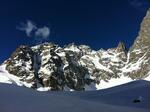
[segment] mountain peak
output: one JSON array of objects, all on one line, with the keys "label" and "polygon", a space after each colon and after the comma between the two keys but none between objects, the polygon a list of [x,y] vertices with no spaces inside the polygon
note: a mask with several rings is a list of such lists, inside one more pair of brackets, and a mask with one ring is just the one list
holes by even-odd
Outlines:
[{"label": "mountain peak", "polygon": [[[144,73],[145,74],[148,75],[149,73],[150,67],[149,62],[150,64],[150,9],[149,9],[141,24],[140,30],[138,36],[135,40],[133,45],[130,49],[128,53],[128,65],[127,67],[131,69],[127,74],[130,75],[132,74],[133,77],[140,76],[142,78]],[[135,65],[136,66],[131,66],[131,65]]]},{"label": "mountain peak", "polygon": [[[123,42],[119,42],[118,46],[115,48],[111,48],[107,50],[101,50],[103,49],[97,51],[93,50],[88,46],[84,45],[76,45],[73,43],[67,45],[63,47],[59,47],[59,46],[53,43],[45,43],[31,47],[23,45],[16,49],[11,56],[4,64],[7,71],[12,75],[18,78],[23,84],[25,86],[32,88],[37,89],[41,88],[45,90],[89,90],[94,87],[94,88],[98,89],[102,88],[100,84],[119,79],[128,80],[134,79],[135,80],[139,79],[143,79],[150,75],[150,38],[150,12],[148,11],[146,16],[141,24],[141,28],[140,29],[139,34],[130,50],[127,52],[125,46]],[[15,81],[10,78],[13,84]]]},{"label": "mountain peak", "polygon": [[141,24],[140,30],[138,36],[134,42],[134,43],[131,49],[140,49],[144,50],[146,47],[150,47],[150,8],[147,12],[147,13],[143,20]]},{"label": "mountain peak", "polygon": [[117,51],[120,52],[127,50],[126,49],[126,48],[123,42],[119,42],[118,46],[117,47]]}]

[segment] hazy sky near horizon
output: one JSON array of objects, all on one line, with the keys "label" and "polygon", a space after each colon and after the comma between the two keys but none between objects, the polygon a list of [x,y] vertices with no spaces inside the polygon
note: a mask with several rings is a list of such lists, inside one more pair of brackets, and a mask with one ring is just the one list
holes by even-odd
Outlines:
[{"label": "hazy sky near horizon", "polygon": [[24,45],[35,45],[44,42],[53,42],[62,46],[69,43],[73,42],[78,45],[83,44],[89,45],[93,49],[97,50],[101,48],[108,49],[106,48],[116,47],[119,41],[123,41],[128,48],[131,46],[138,33],[140,26],[142,20],[145,15],[147,10],[150,6],[150,0],[1,0],[0,3],[0,48],[0,63],[4,61],[5,59],[9,58],[11,53],[19,46],[23,44]]}]

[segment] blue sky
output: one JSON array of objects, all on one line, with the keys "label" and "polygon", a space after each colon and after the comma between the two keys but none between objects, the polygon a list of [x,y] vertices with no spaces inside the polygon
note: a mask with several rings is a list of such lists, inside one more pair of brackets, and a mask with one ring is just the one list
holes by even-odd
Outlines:
[{"label": "blue sky", "polygon": [[[84,44],[88,45],[93,49],[97,50],[101,48],[105,49],[117,46],[118,42],[123,41],[126,45],[128,49],[131,46],[138,33],[141,21],[145,15],[147,10],[150,6],[149,0],[5,0],[1,0],[0,3],[0,40],[0,62],[2,62],[9,57],[14,50],[19,46],[23,44],[24,45],[35,45],[44,41],[53,42],[62,46],[69,43],[73,42],[78,45],[79,44]],[[30,33],[30,37],[27,33],[25,29],[28,25],[26,24],[30,21],[36,28]]]}]

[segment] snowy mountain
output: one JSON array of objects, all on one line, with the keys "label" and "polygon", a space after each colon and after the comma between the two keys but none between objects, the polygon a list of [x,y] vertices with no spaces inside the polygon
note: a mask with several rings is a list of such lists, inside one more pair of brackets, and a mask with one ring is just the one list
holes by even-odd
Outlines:
[{"label": "snowy mountain", "polygon": [[124,44],[121,41],[116,48],[112,48],[107,50],[101,49],[97,51],[93,50],[88,46],[84,45],[80,45],[78,46],[72,43],[63,47],[63,48],[53,43],[45,43],[35,46],[31,47],[23,45],[16,49],[13,53],[10,58],[3,63],[0,68],[0,82],[7,83],[13,83],[31,88],[36,89],[40,91],[54,90],[59,91],[57,90],[71,91],[78,90],[76,91],[87,90],[96,90],[110,87],[126,83],[134,80],[145,79],[149,80],[150,74],[150,28],[149,30],[150,24],[150,9],[146,15],[142,22],[139,34],[130,50],[127,51]]}]

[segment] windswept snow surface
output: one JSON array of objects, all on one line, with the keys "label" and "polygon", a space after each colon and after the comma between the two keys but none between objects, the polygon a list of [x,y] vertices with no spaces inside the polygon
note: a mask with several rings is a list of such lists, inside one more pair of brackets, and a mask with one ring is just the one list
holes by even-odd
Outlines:
[{"label": "windswept snow surface", "polygon": [[[23,88],[15,85],[2,84],[1,82],[0,87],[0,112],[149,112],[150,110],[150,82],[146,81],[136,81],[130,83],[115,87],[108,89],[98,91],[82,92],[38,92],[27,88]],[[133,101],[137,98],[141,97],[142,101],[138,103],[134,103]]]}]

